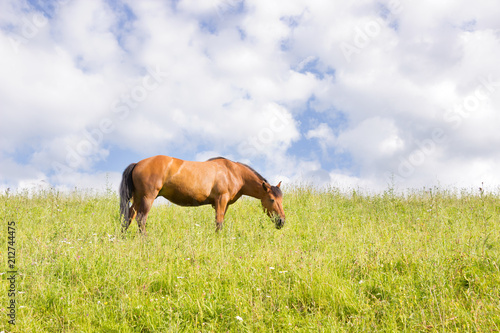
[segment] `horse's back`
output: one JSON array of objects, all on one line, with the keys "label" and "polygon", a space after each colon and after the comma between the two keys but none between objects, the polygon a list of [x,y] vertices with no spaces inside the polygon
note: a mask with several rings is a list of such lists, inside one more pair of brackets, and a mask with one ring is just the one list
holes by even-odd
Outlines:
[{"label": "horse's back", "polygon": [[217,163],[205,162],[198,162],[186,161],[171,157],[162,155],[158,155],[143,160],[138,163],[134,171],[134,183],[138,183],[143,189],[145,195],[153,196],[162,196],[166,198],[170,201],[179,205],[189,206],[193,206],[205,204],[213,204],[214,200],[214,189],[220,185],[217,178],[220,173],[220,167]]}]

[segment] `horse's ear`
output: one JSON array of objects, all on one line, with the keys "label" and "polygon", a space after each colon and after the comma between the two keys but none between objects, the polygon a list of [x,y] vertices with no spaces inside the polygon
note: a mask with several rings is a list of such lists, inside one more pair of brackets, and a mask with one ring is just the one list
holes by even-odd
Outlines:
[{"label": "horse's ear", "polygon": [[281,180],[277,185],[276,187],[280,188],[281,184]]},{"label": "horse's ear", "polygon": [[270,185],[265,182],[264,183],[263,181],[262,186],[265,191],[269,192],[271,188],[270,189]]}]

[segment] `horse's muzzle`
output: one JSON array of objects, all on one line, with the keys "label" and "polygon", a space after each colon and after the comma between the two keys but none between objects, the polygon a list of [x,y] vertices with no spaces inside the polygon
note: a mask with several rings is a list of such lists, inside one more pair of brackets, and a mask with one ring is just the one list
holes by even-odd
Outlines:
[{"label": "horse's muzzle", "polygon": [[275,225],[276,229],[280,229],[284,226],[285,222],[285,219],[280,217],[277,217],[275,220]]}]

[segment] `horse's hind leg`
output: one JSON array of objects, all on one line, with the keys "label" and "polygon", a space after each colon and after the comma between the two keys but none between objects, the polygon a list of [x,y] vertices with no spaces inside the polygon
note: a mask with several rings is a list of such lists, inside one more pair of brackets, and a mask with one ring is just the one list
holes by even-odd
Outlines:
[{"label": "horse's hind leg", "polygon": [[137,221],[140,232],[144,235],[146,235],[146,223],[147,217],[152,206],[154,199],[143,197],[139,205],[137,215]]},{"label": "horse's hind leg", "polygon": [[133,202],[133,203],[129,209],[129,218],[127,221],[123,221],[122,228],[122,232],[125,232],[128,228],[134,218],[136,218],[137,214],[138,208],[135,202]]}]

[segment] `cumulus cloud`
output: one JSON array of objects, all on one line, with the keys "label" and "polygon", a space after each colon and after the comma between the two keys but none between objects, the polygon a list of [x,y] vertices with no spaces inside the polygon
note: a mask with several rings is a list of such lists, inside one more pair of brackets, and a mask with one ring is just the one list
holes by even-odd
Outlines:
[{"label": "cumulus cloud", "polygon": [[325,123],[321,123],[315,128],[311,129],[306,133],[305,137],[308,139],[316,139],[321,147],[324,153],[326,153],[327,148],[330,147],[336,143],[336,138],[334,133],[332,129]]},{"label": "cumulus cloud", "polygon": [[441,184],[472,186],[484,179],[498,185],[499,152],[495,149],[500,143],[497,127],[500,103],[500,70],[497,64],[500,47],[500,6],[484,0],[475,3],[390,0],[355,2],[296,1],[276,4],[265,1],[216,0],[202,3],[186,0],[168,3],[153,1],[55,1],[49,6],[30,1],[5,1],[0,4],[0,99],[2,103],[0,155],[2,159],[0,185],[21,188],[34,179],[56,186],[71,187],[86,179],[97,187],[106,173],[118,175],[127,163],[158,153],[196,160],[207,159],[211,153],[250,163],[271,179],[367,187],[381,190],[394,179],[402,187]]}]

